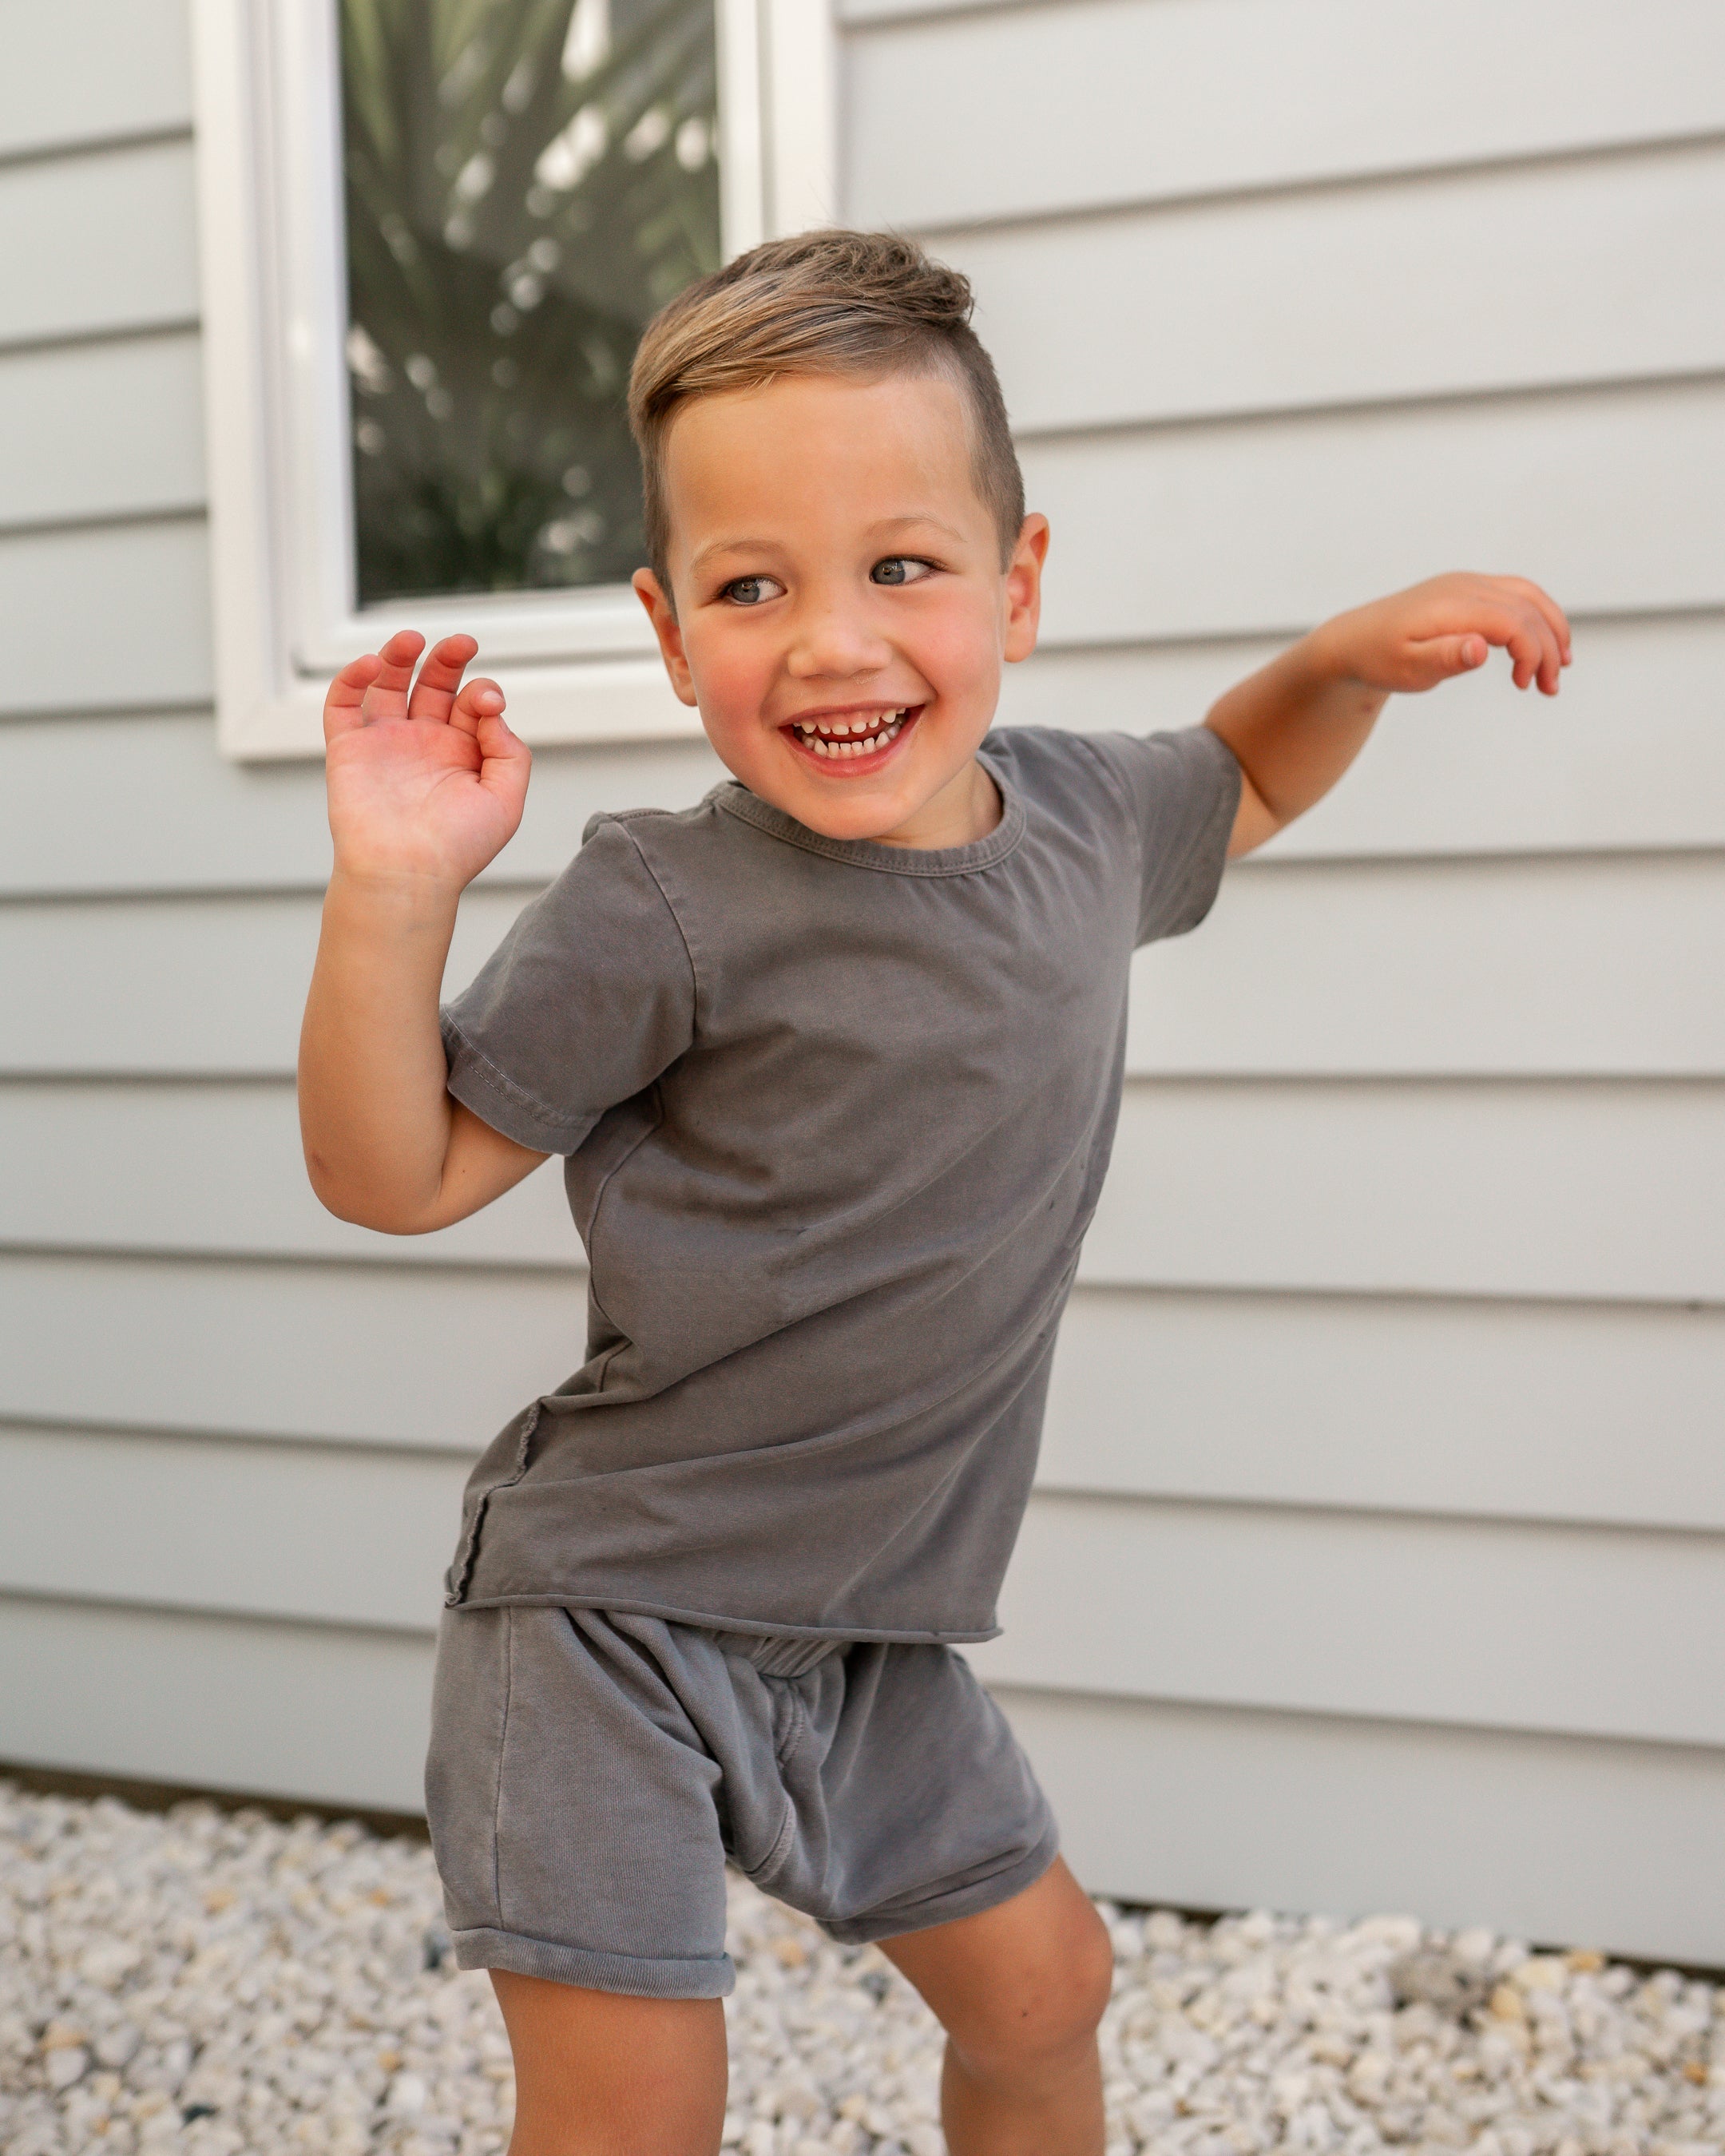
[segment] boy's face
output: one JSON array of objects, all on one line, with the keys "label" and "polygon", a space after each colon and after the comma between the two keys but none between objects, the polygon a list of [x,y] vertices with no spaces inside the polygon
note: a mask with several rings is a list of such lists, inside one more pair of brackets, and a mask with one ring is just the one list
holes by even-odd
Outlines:
[{"label": "boy's face", "polygon": [[1004,572],[998,530],[972,479],[970,421],[961,390],[945,376],[891,376],[872,382],[824,375],[782,377],[765,388],[691,399],[674,417],[664,449],[673,608],[649,571],[635,576],[679,696],[699,707],[706,730],[726,766],[752,792],[824,835],[928,847],[968,843],[993,828],[999,797],[973,754],[993,716],[1003,661],[1024,658],[1034,645],[1047,524],[1029,516]]}]

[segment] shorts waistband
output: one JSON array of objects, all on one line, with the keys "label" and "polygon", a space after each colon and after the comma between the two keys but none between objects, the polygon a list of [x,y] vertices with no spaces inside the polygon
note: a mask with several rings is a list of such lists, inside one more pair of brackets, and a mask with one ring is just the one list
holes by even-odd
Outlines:
[{"label": "shorts waistband", "polygon": [[818,1639],[778,1635],[759,1635],[732,1631],[713,1631],[710,1635],[722,1652],[749,1661],[763,1676],[794,1679],[807,1674],[834,1653],[850,1644],[841,1639]]}]

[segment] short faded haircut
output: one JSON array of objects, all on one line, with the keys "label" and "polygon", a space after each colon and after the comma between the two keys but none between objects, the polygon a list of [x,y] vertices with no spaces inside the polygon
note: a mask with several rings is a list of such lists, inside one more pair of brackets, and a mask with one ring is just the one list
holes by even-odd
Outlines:
[{"label": "short faded haircut", "polygon": [[763,387],[781,375],[838,374],[869,381],[895,374],[943,375],[953,381],[969,407],[973,485],[998,526],[1003,568],[1009,563],[1024,515],[1023,481],[994,367],[971,326],[974,300],[968,280],[897,234],[829,228],[765,243],[684,290],[648,323],[631,367],[628,411],[643,466],[644,530],[651,567],[668,593],[669,517],[664,478],[664,444],[678,408],[694,398]]}]

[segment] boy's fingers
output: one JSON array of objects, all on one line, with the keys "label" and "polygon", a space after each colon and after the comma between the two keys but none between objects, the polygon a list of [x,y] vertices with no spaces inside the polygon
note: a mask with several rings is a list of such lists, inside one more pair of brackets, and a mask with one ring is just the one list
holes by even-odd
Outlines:
[{"label": "boy's fingers", "polygon": [[475,738],[483,758],[480,775],[481,783],[502,796],[516,799],[525,793],[531,759],[531,752],[509,727],[500,711],[487,711],[480,717]]},{"label": "boy's fingers", "polygon": [[1475,631],[1421,640],[1414,646],[1414,656],[1425,675],[1421,686],[1430,687],[1460,673],[1475,670],[1486,662],[1490,649],[1486,638]]},{"label": "boy's fingers", "polygon": [[380,664],[380,679],[391,685],[405,685],[411,678],[413,665],[424,645],[424,639],[421,633],[413,630],[402,630],[395,633],[382,644],[376,655]]},{"label": "boy's fingers", "polygon": [[476,737],[482,724],[488,721],[501,721],[506,701],[502,691],[495,681],[485,677],[478,677],[465,684],[454,701],[449,714],[449,722]]},{"label": "boy's fingers", "polygon": [[478,737],[483,762],[478,776],[480,786],[508,809],[512,817],[518,819],[522,810],[531,775],[531,754],[497,716],[484,720]]},{"label": "boy's fingers", "polygon": [[1559,663],[1555,635],[1536,609],[1531,609],[1507,639],[1507,649],[1512,660],[1512,677],[1517,688],[1525,689],[1538,682],[1548,694],[1555,689]]},{"label": "boy's fingers", "polygon": [[1555,600],[1541,587],[1532,580],[1512,577],[1501,581],[1538,608],[1553,634],[1561,654],[1566,664],[1569,656],[1573,640],[1571,628],[1566,614]]},{"label": "boy's fingers", "polygon": [[1573,639],[1569,624],[1562,608],[1536,586],[1533,590],[1533,602],[1538,608],[1553,637],[1559,668],[1569,665],[1573,655]]},{"label": "boy's fingers", "polygon": [[399,630],[385,641],[376,655],[379,668],[363,700],[362,709],[365,719],[397,718],[405,715],[407,690],[412,678],[413,665],[424,644],[424,638],[416,630]]},{"label": "boy's fingers", "polygon": [[324,735],[326,746],[339,736],[361,728],[364,724],[363,698],[377,676],[380,663],[376,654],[367,654],[351,662],[336,674],[327,689],[323,707]]},{"label": "boy's fingers", "polygon": [[1544,621],[1545,639],[1545,652],[1538,674],[1538,685],[1543,693],[1551,696],[1557,693],[1560,685],[1563,668],[1565,662],[1562,641],[1548,620]]},{"label": "boy's fingers", "polygon": [[460,634],[442,639],[428,654],[413,687],[406,715],[412,720],[447,721],[465,668],[477,652],[477,641],[470,635]]},{"label": "boy's fingers", "polygon": [[1527,621],[1534,651],[1534,660],[1528,676],[1528,685],[1536,681],[1543,694],[1556,694],[1562,667],[1562,646],[1558,634],[1545,611],[1534,602],[1528,602]]},{"label": "boy's fingers", "polygon": [[1491,602],[1476,610],[1477,632],[1490,643],[1507,650],[1512,660],[1512,677],[1517,687],[1525,689],[1537,679],[1549,693],[1555,689],[1562,655],[1556,633],[1541,609],[1530,601],[1508,596],[1502,591],[1509,580],[1498,579]]}]

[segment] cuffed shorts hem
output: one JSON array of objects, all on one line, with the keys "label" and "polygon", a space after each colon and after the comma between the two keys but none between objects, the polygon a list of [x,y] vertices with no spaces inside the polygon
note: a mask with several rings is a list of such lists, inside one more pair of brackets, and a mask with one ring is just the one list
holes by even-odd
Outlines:
[{"label": "cuffed shorts hem", "polygon": [[1007,1868],[950,1891],[942,1891],[915,1903],[853,1919],[817,1918],[823,1930],[840,1944],[860,1944],[874,1943],[930,1928],[999,1906],[1034,1884],[1051,1866],[1059,1853],[1059,1831],[1051,1825],[1030,1853]]},{"label": "cuffed shorts hem", "polygon": [[721,1998],[729,1995],[735,1985],[735,1968],[728,1954],[716,1958],[645,1958],[568,1947],[495,1928],[480,1928],[454,1932],[451,1942],[456,1965],[463,1969],[494,1969],[612,1994],[667,1999]]}]

